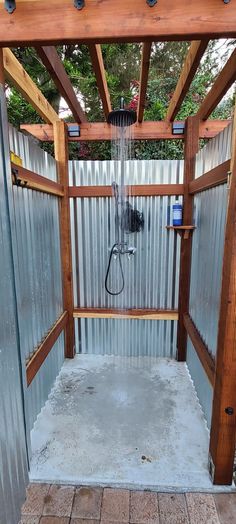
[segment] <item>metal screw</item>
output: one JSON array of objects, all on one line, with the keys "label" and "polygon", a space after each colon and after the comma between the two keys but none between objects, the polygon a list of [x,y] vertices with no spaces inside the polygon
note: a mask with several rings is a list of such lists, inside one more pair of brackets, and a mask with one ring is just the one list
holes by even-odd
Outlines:
[{"label": "metal screw", "polygon": [[157,2],[157,0],[146,0],[148,5],[151,7],[153,7]]},{"label": "metal screw", "polygon": [[234,413],[234,409],[231,407],[226,407],[225,409],[225,413],[228,415],[233,415]]}]

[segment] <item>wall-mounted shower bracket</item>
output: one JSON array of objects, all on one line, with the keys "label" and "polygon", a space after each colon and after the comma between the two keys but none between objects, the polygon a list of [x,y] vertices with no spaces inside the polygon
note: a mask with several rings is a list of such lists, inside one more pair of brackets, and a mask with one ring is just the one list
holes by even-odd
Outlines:
[{"label": "wall-mounted shower bracket", "polygon": [[5,0],[4,3],[5,8],[9,14],[12,14],[16,8],[16,4],[15,0]]}]

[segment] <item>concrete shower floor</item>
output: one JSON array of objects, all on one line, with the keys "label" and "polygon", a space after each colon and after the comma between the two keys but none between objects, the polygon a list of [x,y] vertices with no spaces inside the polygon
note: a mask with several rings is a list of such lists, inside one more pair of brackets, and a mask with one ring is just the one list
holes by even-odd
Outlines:
[{"label": "concrete shower floor", "polygon": [[77,355],[74,360],[66,360],[48,400],[38,417],[32,433],[32,455],[30,475],[31,481],[53,482],[81,485],[120,487],[143,489],[190,491],[199,490],[213,491],[207,468],[209,434],[186,365],[169,359],[156,359],[144,357],[137,358],[84,355]]}]

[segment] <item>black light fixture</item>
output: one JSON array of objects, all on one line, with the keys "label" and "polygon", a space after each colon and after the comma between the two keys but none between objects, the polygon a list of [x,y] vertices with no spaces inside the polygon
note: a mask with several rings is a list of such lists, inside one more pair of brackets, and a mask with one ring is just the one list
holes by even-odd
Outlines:
[{"label": "black light fixture", "polygon": [[74,124],[72,125],[68,125],[68,136],[71,138],[75,138],[80,137],[80,126],[76,124],[76,125]]},{"label": "black light fixture", "polygon": [[183,135],[184,133],[185,127],[185,123],[183,122],[173,122],[172,125],[172,134],[175,135]]}]

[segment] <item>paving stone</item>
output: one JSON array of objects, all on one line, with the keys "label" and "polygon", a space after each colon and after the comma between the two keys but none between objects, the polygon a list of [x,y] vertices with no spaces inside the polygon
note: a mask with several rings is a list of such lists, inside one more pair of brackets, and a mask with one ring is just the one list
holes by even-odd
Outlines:
[{"label": "paving stone", "polygon": [[44,504],[44,500],[49,491],[50,485],[48,484],[33,484],[33,483],[28,486],[27,491],[27,498],[25,502],[22,507],[22,516],[28,515],[35,516],[41,516],[42,514]]},{"label": "paving stone", "polygon": [[18,524],[39,524],[40,520],[40,517],[38,516],[23,516],[21,519],[20,523]]},{"label": "paving stone", "polygon": [[55,485],[51,485],[48,493],[44,499],[43,515],[47,516],[70,517],[71,513],[74,496],[75,488],[71,486]]},{"label": "paving stone", "polygon": [[167,494],[158,494],[159,508],[160,520],[160,524],[189,524],[186,502],[184,494]]},{"label": "paving stone", "polygon": [[76,517],[78,518],[100,520],[102,497],[103,491],[101,488],[81,487],[76,490],[72,511],[72,518]]},{"label": "paving stone", "polygon": [[131,492],[130,499],[130,523],[135,524],[159,524],[158,498],[156,493],[136,491]]},{"label": "paving stone", "polygon": [[233,522],[236,522],[236,493],[232,493],[230,494],[216,494],[214,497],[216,506],[218,513],[219,519],[221,524],[233,524]]},{"label": "paving stone", "polygon": [[102,504],[101,519],[102,524],[114,523],[118,524],[129,523],[129,499],[130,495],[128,490],[119,489],[115,489],[105,488],[103,494]]},{"label": "paving stone", "polygon": [[40,524],[69,524],[70,520],[68,517],[64,517],[50,516],[42,516],[40,520]]},{"label": "paving stone", "polygon": [[206,494],[192,493],[187,493],[186,498],[190,524],[221,524],[218,517],[214,499],[213,495]]},{"label": "paving stone", "polygon": [[74,520],[73,517],[70,521],[70,524],[99,524],[100,522],[100,520],[88,519],[79,519],[75,518]]}]

